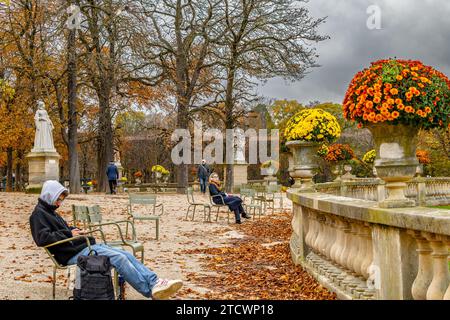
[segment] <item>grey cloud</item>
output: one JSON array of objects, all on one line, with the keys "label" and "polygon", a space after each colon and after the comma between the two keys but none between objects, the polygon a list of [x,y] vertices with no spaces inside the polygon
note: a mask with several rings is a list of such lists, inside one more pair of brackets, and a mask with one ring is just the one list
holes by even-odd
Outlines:
[{"label": "grey cloud", "polygon": [[[371,61],[392,57],[421,60],[426,64],[432,66],[446,74],[450,74],[450,21],[448,17],[450,13],[450,1],[446,0],[332,0],[312,0],[306,5],[314,17],[328,16],[327,22],[321,27],[320,32],[329,35],[331,39],[318,44],[316,48],[319,55],[318,62],[322,67],[311,69],[308,75],[300,82],[287,82],[282,79],[272,79],[258,89],[258,93],[269,98],[286,99],[296,99],[305,103],[312,100],[342,102],[348,85],[355,73],[369,65]],[[382,30],[369,30],[365,24],[369,16],[365,11],[373,3],[381,8]]]}]

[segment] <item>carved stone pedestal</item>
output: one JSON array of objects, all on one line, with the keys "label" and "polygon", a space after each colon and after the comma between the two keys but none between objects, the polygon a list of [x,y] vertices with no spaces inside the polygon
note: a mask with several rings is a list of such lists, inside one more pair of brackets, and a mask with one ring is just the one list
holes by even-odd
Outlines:
[{"label": "carved stone pedestal", "polygon": [[59,180],[59,163],[60,155],[56,151],[52,152],[47,151],[43,152],[38,152],[32,151],[25,157],[28,159],[29,171],[29,184],[26,189],[26,193],[40,193],[44,182],[48,180]]}]

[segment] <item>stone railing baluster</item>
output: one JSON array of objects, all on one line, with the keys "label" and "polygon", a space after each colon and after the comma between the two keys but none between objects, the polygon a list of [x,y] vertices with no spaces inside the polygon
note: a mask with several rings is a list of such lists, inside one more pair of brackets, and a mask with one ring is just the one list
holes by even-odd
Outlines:
[{"label": "stone railing baluster", "polygon": [[367,248],[364,229],[362,224],[357,223],[355,224],[356,230],[356,240],[359,244],[357,252],[353,262],[353,269],[357,275],[361,276],[363,275],[362,266],[366,253]]},{"label": "stone railing baluster", "polygon": [[358,240],[357,233],[357,227],[355,222],[354,221],[350,221],[349,241],[349,243],[350,249],[346,260],[344,266],[349,270],[352,272],[356,272],[355,271],[353,267],[353,263],[356,258],[360,243]]},{"label": "stone railing baluster", "polygon": [[361,264],[361,272],[364,279],[368,279],[369,275],[369,271],[368,270],[373,261],[373,254],[372,237],[370,225],[366,222],[362,227],[363,241],[365,242],[366,248],[364,258],[362,263]]},{"label": "stone railing baluster", "polygon": [[430,285],[427,291],[426,296],[426,300],[442,300],[448,288],[450,281],[449,269],[448,264],[448,256],[449,254],[446,242],[447,239],[439,235],[426,233],[425,235],[426,239],[430,242],[430,245],[433,251],[431,255],[433,262],[433,277]]},{"label": "stone railing baluster", "polygon": [[350,224],[346,221],[345,222],[345,226],[343,230],[344,233],[343,248],[338,259],[338,264],[346,268],[346,264],[351,248],[351,228]]},{"label": "stone railing baluster", "polygon": [[415,300],[425,300],[427,292],[433,278],[433,260],[431,256],[432,250],[430,246],[429,242],[423,235],[420,231],[409,230],[408,234],[415,238],[417,244],[418,260],[418,273],[413,283],[411,291],[412,291],[412,295]]},{"label": "stone railing baluster", "polygon": [[[443,298],[445,300],[450,300],[450,285],[449,285]],[[450,237],[447,237],[446,243],[447,245],[448,250],[450,251]],[[449,262],[450,264],[450,261]]]},{"label": "stone railing baluster", "polygon": [[327,243],[325,249],[325,255],[326,255],[328,259],[332,260],[331,257],[331,249],[333,245],[336,241],[337,232],[336,228],[335,219],[332,215],[328,215],[327,217],[329,234],[329,238],[327,239]]}]

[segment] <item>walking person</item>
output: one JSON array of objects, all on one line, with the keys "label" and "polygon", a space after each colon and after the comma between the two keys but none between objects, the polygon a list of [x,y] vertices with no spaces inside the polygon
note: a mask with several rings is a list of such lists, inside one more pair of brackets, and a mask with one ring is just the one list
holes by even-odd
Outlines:
[{"label": "walking person", "polygon": [[216,204],[224,204],[228,205],[229,209],[234,212],[235,216],[235,220],[237,224],[241,224],[241,216],[246,219],[250,219],[250,217],[244,210],[242,204],[243,200],[237,196],[229,195],[222,191],[221,183],[219,177],[217,173],[213,173],[210,177],[209,186],[209,190],[210,194],[213,198],[213,202]]},{"label": "walking person", "polygon": [[107,168],[106,173],[108,178],[110,190],[111,194],[116,194],[117,181],[119,177],[119,174],[117,166],[116,166],[114,161],[110,161],[110,162]]},{"label": "walking person", "polygon": [[[86,234],[85,231],[73,227],[69,227],[67,223],[56,211],[62,204],[65,199],[68,195],[68,190],[61,185],[58,181],[45,181],[43,188],[37,204],[29,219],[32,235],[35,242],[38,246],[45,246],[55,242]],[[113,248],[104,244],[96,244],[94,237],[88,237],[92,250],[94,250],[100,255],[108,256],[112,265],[124,279],[128,283],[141,294],[146,297],[156,299],[167,299],[181,288],[183,284],[181,280],[175,280],[161,279],[152,271],[139,261],[130,253],[124,250]],[[77,260],[79,256],[88,256],[90,251],[84,238],[81,238],[48,248],[52,254],[59,263],[64,266],[77,264]]]},{"label": "walking person", "polygon": [[197,174],[199,179],[200,185],[200,189],[203,194],[207,193],[206,192],[207,182],[211,173],[211,171],[210,167],[206,164],[206,160],[204,159],[203,159],[201,164],[198,166],[198,170]]}]

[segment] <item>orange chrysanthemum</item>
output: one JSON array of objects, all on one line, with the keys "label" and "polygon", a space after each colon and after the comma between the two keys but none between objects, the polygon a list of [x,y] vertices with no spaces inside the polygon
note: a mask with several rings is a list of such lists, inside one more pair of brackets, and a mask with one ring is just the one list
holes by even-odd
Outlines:
[{"label": "orange chrysanthemum", "polygon": [[387,121],[396,124],[401,123],[426,128],[447,127],[450,122],[448,115],[450,111],[450,81],[445,75],[431,67],[423,65],[420,61],[390,59],[373,62],[370,67],[357,73],[350,84],[344,99],[343,108],[345,117],[360,124],[377,123]]}]

